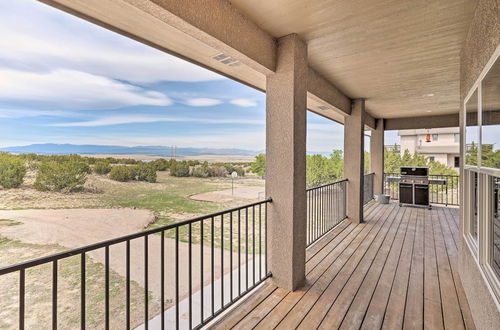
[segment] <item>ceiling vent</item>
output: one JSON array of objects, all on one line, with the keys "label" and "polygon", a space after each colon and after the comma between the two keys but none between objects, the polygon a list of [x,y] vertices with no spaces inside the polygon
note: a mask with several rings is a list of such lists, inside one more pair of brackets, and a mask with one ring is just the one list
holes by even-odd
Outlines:
[{"label": "ceiling vent", "polygon": [[237,60],[225,54],[221,53],[213,56],[212,57],[212,58],[226,65],[233,66],[239,66],[241,63]]}]

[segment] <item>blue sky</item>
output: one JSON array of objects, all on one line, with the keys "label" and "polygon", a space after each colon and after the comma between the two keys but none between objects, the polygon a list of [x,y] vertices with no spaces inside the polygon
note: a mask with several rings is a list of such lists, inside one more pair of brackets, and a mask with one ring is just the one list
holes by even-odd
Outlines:
[{"label": "blue sky", "polygon": [[[102,28],[33,0],[7,0],[0,2],[0,111],[0,146],[24,145],[34,143],[60,143],[126,145],[175,145],[185,147],[237,148],[260,150],[265,149],[265,94],[214,73]],[[343,148],[343,127],[308,111],[308,151],[328,151]]]}]

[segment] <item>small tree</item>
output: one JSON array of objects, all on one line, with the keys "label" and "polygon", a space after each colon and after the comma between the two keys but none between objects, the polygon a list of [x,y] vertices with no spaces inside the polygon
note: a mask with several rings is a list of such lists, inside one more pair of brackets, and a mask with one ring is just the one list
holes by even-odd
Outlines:
[{"label": "small tree", "polygon": [[107,161],[97,161],[93,167],[94,172],[97,174],[104,175],[108,174],[111,170],[112,169],[110,165]]},{"label": "small tree", "polygon": [[165,171],[169,168],[170,164],[170,162],[163,158],[159,158],[161,159],[157,159],[151,162],[151,164],[155,166],[157,171]]},{"label": "small tree", "polygon": [[146,181],[151,183],[155,183],[157,179],[157,175],[156,172],[157,168],[154,164],[150,164],[142,163],[135,166],[135,175],[137,180],[140,181]]},{"label": "small tree", "polygon": [[34,186],[37,190],[46,191],[61,191],[70,192],[80,190],[86,182],[87,174],[84,168],[82,167],[80,162],[68,161],[60,163],[55,161],[48,161],[40,164]]},{"label": "small tree", "polygon": [[170,169],[170,175],[178,177],[188,177],[190,174],[190,167],[187,161],[181,161],[179,162],[174,160],[171,162]]},{"label": "small tree", "polygon": [[266,163],[266,155],[264,154],[260,154],[255,157],[255,161],[252,163],[251,164],[251,171],[261,177],[263,177],[265,175]]},{"label": "small tree", "polygon": [[12,188],[19,187],[23,182],[24,177],[26,173],[26,167],[23,162],[19,159],[15,157],[8,154],[0,154],[0,185],[6,188]]},{"label": "small tree", "polygon": [[195,166],[192,172],[192,176],[197,177],[207,178],[210,174],[209,167],[207,162],[205,162],[201,165]]},{"label": "small tree", "polygon": [[113,180],[123,182],[125,182],[133,180],[135,176],[135,172],[134,168],[131,167],[133,166],[121,165],[116,165],[118,166],[113,166],[109,174],[109,177]]}]

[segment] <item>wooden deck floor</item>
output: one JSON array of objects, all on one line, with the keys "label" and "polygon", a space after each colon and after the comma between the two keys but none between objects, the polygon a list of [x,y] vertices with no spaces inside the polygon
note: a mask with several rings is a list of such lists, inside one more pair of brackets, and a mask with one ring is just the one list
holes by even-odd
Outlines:
[{"label": "wooden deck floor", "polygon": [[402,329],[475,329],[467,302],[457,273],[458,221],[458,209],[435,207],[431,210],[408,207],[400,207],[396,204],[380,205],[373,203],[366,206],[365,223],[357,225],[344,221],[307,251],[306,284],[298,291],[290,292],[266,283],[211,328],[218,329],[270,329],[274,328],[285,329]]}]

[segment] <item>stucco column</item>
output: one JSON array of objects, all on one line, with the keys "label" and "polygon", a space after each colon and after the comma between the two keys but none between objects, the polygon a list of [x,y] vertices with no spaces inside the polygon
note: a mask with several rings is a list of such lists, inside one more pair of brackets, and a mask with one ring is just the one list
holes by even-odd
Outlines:
[{"label": "stucco column", "polygon": [[305,167],[306,141],[307,45],[294,34],[283,37],[278,42],[276,72],[267,77],[266,120],[266,195],[274,201],[268,206],[268,261],[273,280],[275,284],[288,290],[294,290],[303,284],[305,277],[306,219],[306,192]]},{"label": "stucco column", "polygon": [[383,185],[384,163],[384,119],[376,119],[376,129],[371,131],[370,145],[371,167],[371,171],[375,173],[374,178],[374,194],[383,194]]},{"label": "stucco column", "polygon": [[357,99],[352,101],[352,110],[351,115],[345,118],[344,127],[344,177],[348,180],[347,189],[347,216],[352,222],[357,223],[363,222],[363,196],[364,174],[364,129],[365,101],[362,99]]}]

